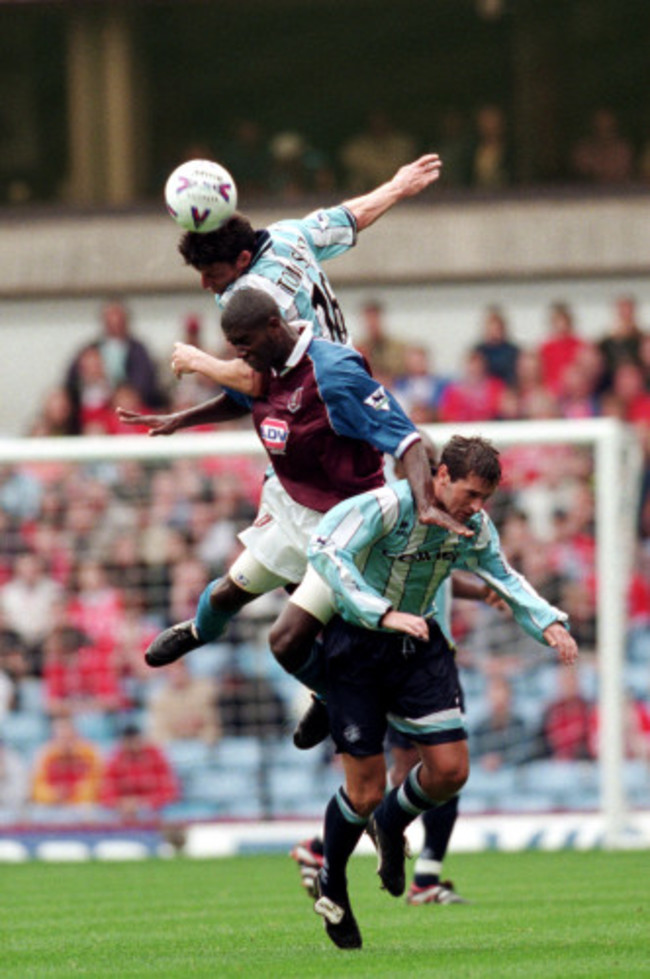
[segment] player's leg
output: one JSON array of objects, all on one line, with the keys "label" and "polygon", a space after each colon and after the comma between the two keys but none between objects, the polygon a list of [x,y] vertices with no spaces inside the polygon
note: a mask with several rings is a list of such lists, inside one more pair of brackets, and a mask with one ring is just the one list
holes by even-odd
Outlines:
[{"label": "player's leg", "polygon": [[308,565],[303,579],[272,627],[269,638],[272,653],[283,668],[315,693],[308,709],[299,722],[294,733],[294,744],[302,750],[311,748],[323,741],[329,733],[329,719],[324,700],[326,686],[324,654],[319,634],[332,617],[334,606],[331,590],[315,571]]},{"label": "player's leg", "polygon": [[270,570],[246,549],[235,561],[225,576],[209,583],[201,594],[194,619],[175,625],[161,632],[146,650],[145,659],[149,666],[158,667],[168,665],[195,649],[220,637],[230,621],[244,606],[258,597],[286,583],[286,579]]},{"label": "player's leg", "polygon": [[335,617],[324,632],[324,643],[327,666],[328,694],[332,736],[343,761],[345,781],[329,802],[324,821],[324,864],[318,879],[321,894],[314,909],[325,918],[327,934],[342,947],[360,947],[361,940],[350,905],[347,888],[347,863],[368,822],[368,817],[381,799],[385,790],[386,770],[383,745],[386,723],[375,677],[377,671],[372,633],[352,627]]},{"label": "player's leg", "polygon": [[372,822],[380,858],[379,873],[385,888],[396,897],[404,891],[404,830],[415,818],[457,794],[467,778],[469,767],[465,725],[461,710],[461,697],[457,671],[452,652],[437,624],[431,623],[429,639],[425,642],[404,639],[404,649],[401,657],[396,652],[394,668],[386,676],[389,705],[388,719],[392,726],[406,735],[416,744],[421,760],[408,774],[403,783],[390,791],[373,815]]},{"label": "player's leg", "polygon": [[458,817],[459,796],[457,794],[446,802],[425,812],[422,817],[424,832],[424,843],[421,851],[415,862],[413,881],[407,895],[407,903],[415,905],[426,904],[441,904],[466,903],[465,899],[457,893],[451,881],[440,879],[443,864],[456,821]]}]

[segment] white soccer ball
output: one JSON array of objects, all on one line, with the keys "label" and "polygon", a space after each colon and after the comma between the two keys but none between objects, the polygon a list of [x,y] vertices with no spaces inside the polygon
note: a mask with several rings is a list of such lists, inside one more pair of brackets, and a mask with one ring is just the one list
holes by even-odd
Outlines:
[{"label": "white soccer ball", "polygon": [[165,187],[165,200],[168,212],[179,225],[186,230],[204,233],[216,230],[220,226],[235,212],[237,204],[237,188],[234,180],[228,171],[218,163],[207,160],[192,160],[182,164],[173,171],[167,180]]}]

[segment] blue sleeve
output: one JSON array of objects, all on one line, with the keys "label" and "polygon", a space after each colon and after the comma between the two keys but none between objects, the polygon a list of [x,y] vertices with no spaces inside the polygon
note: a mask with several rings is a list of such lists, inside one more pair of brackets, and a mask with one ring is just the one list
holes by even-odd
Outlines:
[{"label": "blue sleeve", "polygon": [[409,446],[420,439],[419,433],[393,395],[374,379],[367,371],[360,355],[355,351],[321,339],[313,340],[308,351],[312,357],[317,385],[332,427],[337,434],[365,441],[381,452],[400,458]]},{"label": "blue sleeve", "polygon": [[546,644],[543,633],[548,626],[557,621],[568,626],[568,615],[551,605],[537,593],[530,583],[510,566],[502,551],[496,529],[488,517],[484,514],[484,523],[479,534],[488,538],[486,546],[477,548],[476,554],[478,559],[476,564],[467,565],[504,599],[512,610],[516,620],[527,633],[542,644]]},{"label": "blue sleeve", "polygon": [[252,407],[253,399],[248,395],[242,392],[224,386],[223,391],[228,397],[239,405],[246,408],[250,411],[252,411]]}]

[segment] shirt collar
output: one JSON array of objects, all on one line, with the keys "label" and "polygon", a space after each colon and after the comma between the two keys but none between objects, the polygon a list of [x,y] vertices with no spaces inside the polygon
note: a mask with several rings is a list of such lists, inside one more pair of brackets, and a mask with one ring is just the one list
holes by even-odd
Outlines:
[{"label": "shirt collar", "polygon": [[298,364],[304,355],[313,338],[313,329],[312,324],[307,321],[301,320],[293,321],[291,325],[295,327],[299,330],[299,336],[283,367],[276,372],[280,376],[292,369]]}]

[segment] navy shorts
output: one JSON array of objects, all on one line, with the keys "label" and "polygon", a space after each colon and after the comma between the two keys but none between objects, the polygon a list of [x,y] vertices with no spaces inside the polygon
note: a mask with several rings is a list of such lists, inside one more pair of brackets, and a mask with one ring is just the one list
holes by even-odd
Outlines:
[{"label": "navy shorts", "polygon": [[336,616],[327,626],[323,635],[326,658],[328,693],[328,708],[332,736],[338,751],[359,757],[381,754],[388,723],[412,742],[432,745],[465,740],[467,735],[462,709],[462,694],[453,651],[436,622],[429,622],[429,640],[417,640],[404,634],[367,630],[348,623]]}]

